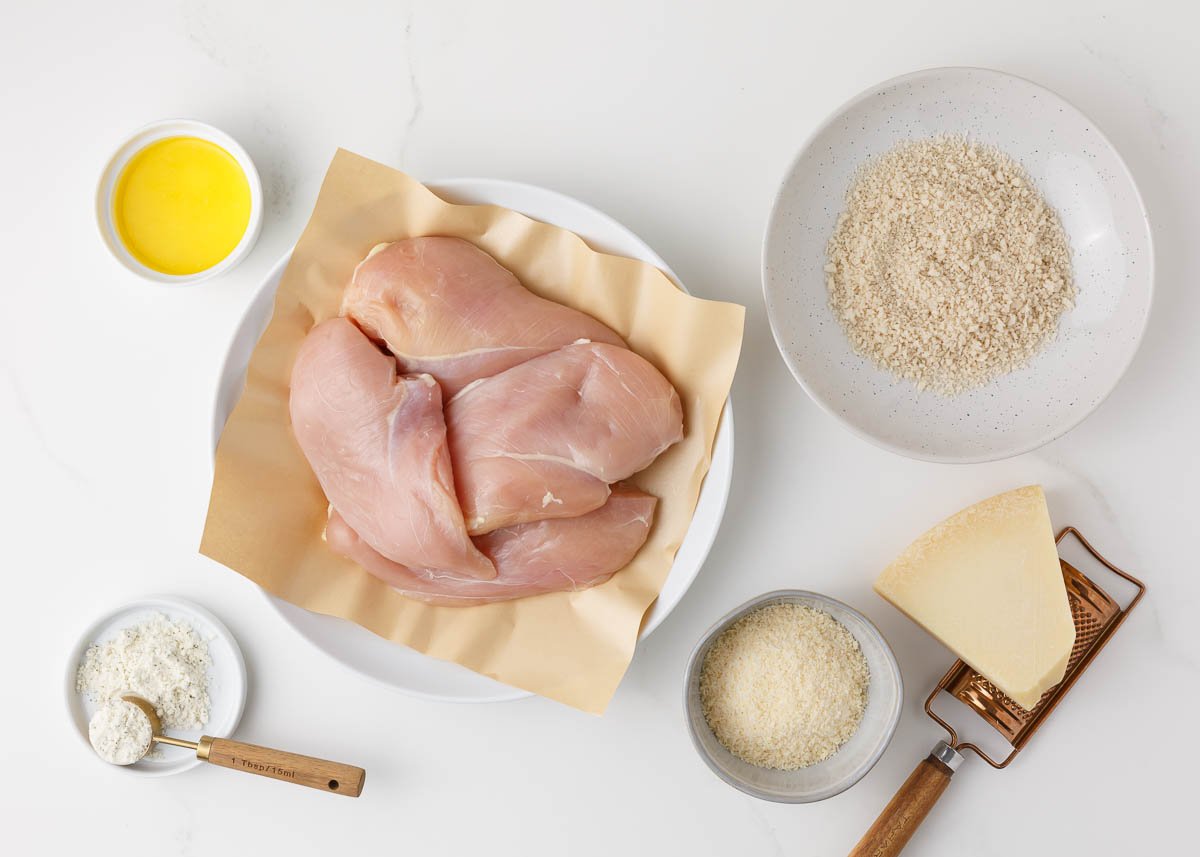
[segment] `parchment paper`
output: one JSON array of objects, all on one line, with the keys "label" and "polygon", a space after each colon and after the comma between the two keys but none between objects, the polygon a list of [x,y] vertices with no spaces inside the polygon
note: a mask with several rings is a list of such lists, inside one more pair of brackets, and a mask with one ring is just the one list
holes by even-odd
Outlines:
[{"label": "parchment paper", "polygon": [[[702,300],[685,295],[663,273],[646,263],[594,252],[577,235],[499,207],[449,204],[407,175],[340,149],[330,165],[311,218],[278,287],[272,320],[250,358],[245,389],[227,423],[218,446],[214,482],[200,551],[296,606],[350,620],[387,639],[592,713],[602,713],[630,662],[643,615],[658,594],[690,522],[709,463],[717,423],[729,391],[741,345],[745,309],[736,305]],[[649,539],[632,563],[599,588],[471,607],[437,607],[409,600],[328,548],[322,538],[328,503],[292,435],[288,414],[289,375],[299,345],[312,325],[338,314],[342,291],[356,265],[377,243],[424,235],[460,236],[487,251],[537,294],[587,312],[612,327],[666,375],[679,392],[684,408],[685,438],[631,481],[660,500]]]}]

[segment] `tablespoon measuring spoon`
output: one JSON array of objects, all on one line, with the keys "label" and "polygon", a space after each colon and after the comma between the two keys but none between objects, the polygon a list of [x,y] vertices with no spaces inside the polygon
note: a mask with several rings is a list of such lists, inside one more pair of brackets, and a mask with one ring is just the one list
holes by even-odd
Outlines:
[{"label": "tablespoon measuring spoon", "polygon": [[155,744],[166,744],[194,750],[198,759],[223,767],[298,784],[328,792],[353,797],[359,797],[365,781],[365,770],[358,767],[227,739],[203,736],[196,742],[164,735],[161,721],[153,705],[145,699],[133,694],[122,694],[121,699],[139,708],[150,721],[152,737],[139,758],[144,757]]}]

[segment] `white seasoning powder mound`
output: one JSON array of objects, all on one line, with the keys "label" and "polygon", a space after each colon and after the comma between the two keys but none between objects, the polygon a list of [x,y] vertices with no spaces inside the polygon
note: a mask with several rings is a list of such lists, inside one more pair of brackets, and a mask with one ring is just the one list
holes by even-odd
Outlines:
[{"label": "white seasoning powder mound", "polygon": [[1023,169],[1003,152],[960,136],[906,142],[863,167],[856,176],[827,248],[826,281],[830,306],[855,351],[895,376],[950,398],[1027,364],[1054,337],[1061,315],[1073,306],[1077,291],[1072,280],[1069,243],[1055,211],[1044,201]]},{"label": "white seasoning powder mound", "polygon": [[211,662],[207,643],[190,624],[182,620],[172,620],[160,613],[154,613],[137,625],[123,629],[113,639],[89,646],[77,673],[77,690],[95,702],[103,704],[127,692],[143,697],[154,706],[166,730],[194,730],[202,728],[209,718],[208,670]]},{"label": "white seasoning powder mound", "polygon": [[142,710],[132,703],[117,698],[109,701],[98,709],[89,723],[89,740],[99,756],[110,764],[128,765],[140,760],[151,746],[152,726],[150,720]]},{"label": "white seasoning powder mound", "polygon": [[710,648],[701,667],[700,694],[703,713],[718,740],[732,753],[752,765],[785,770],[804,768],[831,757],[858,729],[866,707],[870,672],[856,638],[828,613],[803,605],[782,603],[763,607],[744,617],[721,634]]}]

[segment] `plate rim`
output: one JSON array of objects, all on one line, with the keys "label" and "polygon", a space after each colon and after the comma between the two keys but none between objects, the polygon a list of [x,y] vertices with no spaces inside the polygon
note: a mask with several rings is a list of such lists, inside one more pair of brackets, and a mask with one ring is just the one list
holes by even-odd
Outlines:
[{"label": "plate rim", "polygon": [[[660,600],[656,597],[646,609],[637,639],[638,644],[661,625],[680,602],[699,574],[708,558],[724,519],[732,486],[733,463],[736,450],[732,394],[726,400],[719,419],[713,452],[719,443],[729,445],[726,463],[719,473],[712,467],[716,455],[710,450],[709,467],[701,487],[701,495],[711,476],[718,475],[723,486],[715,512],[715,523],[698,551],[695,569],[688,578],[677,601],[664,611],[655,612]],[[685,294],[691,294],[665,260],[641,237],[610,215],[563,192],[516,180],[467,176],[432,180],[422,183],[435,193],[485,185],[520,189],[553,198],[581,210],[628,236],[646,250],[650,259],[640,259],[658,268]],[[480,704],[511,701],[536,696],[533,692],[505,684],[493,679],[501,688],[495,694],[467,697],[442,695],[397,685],[371,674],[320,645],[300,630],[284,612],[285,608],[304,609],[285,601],[262,587],[256,586],[279,618],[310,645],[337,663],[375,684],[404,695],[431,701],[461,704]],[[281,277],[294,251],[294,243],[262,276],[255,287],[252,296],[240,313],[227,341],[212,400],[212,430],[211,447],[214,454],[225,425],[220,418],[223,381],[229,373],[230,358],[246,320],[262,297],[268,283]],[[409,649],[419,655],[464,669],[465,667]],[[610,254],[607,250],[596,250],[585,236],[579,236],[594,252]],[[532,220],[538,219],[518,211]]]},{"label": "plate rim", "polygon": [[[769,324],[776,347],[791,375],[816,405],[854,435],[878,448],[907,458],[941,464],[975,464],[1006,460],[1035,450],[1067,434],[1088,418],[1106,401],[1123,379],[1140,350],[1154,306],[1156,279],[1156,256],[1152,224],[1143,196],[1132,172],[1119,150],[1096,122],[1073,103],[1058,93],[1028,78],[996,69],[974,66],[934,66],[902,74],[865,88],[838,106],[810,132],[788,163],[774,194],[761,246],[761,288]],[[807,382],[787,350],[773,311],[768,289],[768,254],[783,195],[790,178],[817,138],[852,108],[888,89],[922,78],[958,72],[972,72],[1020,82],[1046,94],[1083,119],[1113,155],[1132,191],[1145,231],[1148,262],[1146,308],[1128,356],[1101,396],[1078,416],[1024,444],[977,455],[942,454],[914,449],[890,442],[862,428],[837,411],[833,404],[817,394]]]}]

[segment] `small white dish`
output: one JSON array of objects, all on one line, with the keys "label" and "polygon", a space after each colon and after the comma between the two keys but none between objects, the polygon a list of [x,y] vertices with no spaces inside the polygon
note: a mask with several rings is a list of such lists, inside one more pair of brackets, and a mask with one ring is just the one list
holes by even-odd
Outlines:
[{"label": "small white dish", "polygon": [[88,754],[107,767],[140,776],[157,777],[183,772],[200,764],[193,750],[165,745],[157,746],[161,758],[145,758],[129,766],[111,765],[100,758],[91,746],[88,734],[88,723],[98,707],[95,702],[76,690],[77,672],[86,651],[92,644],[109,640],[123,629],[137,624],[153,614],[160,613],[173,620],[185,620],[207,642],[212,661],[209,671],[210,716],[202,731],[170,731],[171,736],[197,741],[203,735],[226,738],[235,732],[243,712],[247,694],[247,671],[241,650],[228,628],[215,616],[203,607],[181,598],[161,596],[138,600],[107,612],[83,632],[69,654],[65,678],[65,698],[70,719]]},{"label": "small white dish", "polygon": [[[104,243],[117,261],[130,271],[151,282],[174,286],[195,284],[231,270],[251,252],[261,232],[264,204],[261,180],[252,159],[242,146],[228,134],[206,123],[187,119],[171,119],[153,123],[136,131],[120,145],[108,162],[101,176],[96,193],[96,217]],[[236,247],[216,265],[194,274],[176,275],[162,273],[143,264],[130,253],[118,234],[114,219],[113,198],[118,180],[124,168],[136,154],[150,144],[160,140],[177,136],[193,137],[208,141],[222,148],[234,158],[243,171],[249,184],[251,199],[250,217],[245,232]]]},{"label": "small white dish", "polygon": [[[867,618],[841,601],[813,592],[798,590],[777,590],[754,598],[724,616],[703,635],[689,658],[684,684],[685,715],[692,743],[707,766],[724,782],[753,797],[781,803],[811,803],[837,795],[857,783],[874,767],[890,743],[899,722],[903,701],[903,681],[895,656],[885,638]],[[828,759],[805,768],[788,771],[755,766],[735,756],[719,742],[704,716],[700,695],[700,675],[710,647],[722,633],[741,618],[763,607],[780,603],[802,605],[828,613],[855,637],[870,669],[866,708],[856,733]]]},{"label": "small white dish", "polygon": [[[312,644],[349,669],[406,694],[435,701],[474,703],[509,701],[532,696],[528,691],[508,686],[453,663],[435,659],[379,637],[350,622],[333,617],[312,613],[268,594],[267,598],[287,623]],[[464,178],[426,183],[428,187],[444,199],[455,203],[500,205],[577,233],[595,250],[638,259],[662,269],[676,284],[680,282],[662,258],[635,234],[604,213],[573,198],[539,187],[505,180]],[[693,519],[657,600],[645,614],[638,640],[645,639],[679,603],[701,569],[719,529],[731,485],[734,439],[732,401],[726,403],[718,428],[709,471],[701,490]],[[270,318],[275,291],[291,254],[272,267],[244,314],[231,342],[220,377],[214,409],[213,442],[214,450],[227,419],[241,393],[249,357]]]},{"label": "small white dish", "polygon": [[[965,463],[1002,459],[1035,449],[1075,427],[1107,397],[1131,362],[1146,327],[1153,294],[1154,262],[1150,225],[1134,180],[1114,147],[1089,119],[1056,94],[1026,80],[988,69],[944,68],[915,72],[872,87],[837,110],[806,142],[782,181],[766,230],[763,252],[763,288],[774,338],[790,370],[814,401],[861,437],[892,452],[929,461]],[[1047,201],[1058,211],[1073,248],[1072,265],[1079,293],[1076,307],[1063,316],[1057,337],[1027,367],[951,400],[897,380],[854,352],[828,306],[824,271],[826,247],[855,169],[907,139],[964,134],[1007,152],[1026,169]]]}]

